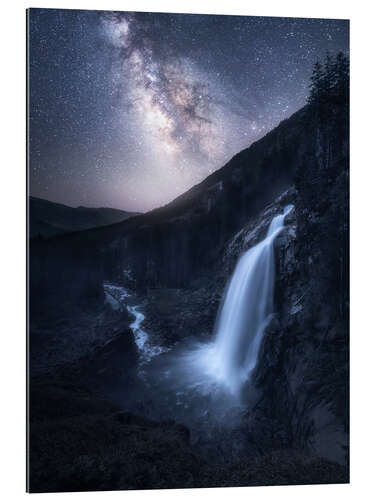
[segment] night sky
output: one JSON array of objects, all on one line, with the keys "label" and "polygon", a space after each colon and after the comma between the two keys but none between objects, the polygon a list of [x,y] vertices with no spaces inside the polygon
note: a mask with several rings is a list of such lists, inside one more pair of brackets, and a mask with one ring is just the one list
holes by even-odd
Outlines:
[{"label": "night sky", "polygon": [[32,195],[69,205],[104,206],[139,211],[145,211],[167,203],[222,166],[235,154],[249,145],[305,104],[312,67],[318,57],[324,58],[327,50],[334,54],[341,50],[347,53],[349,42],[349,22],[338,20],[221,16],[31,9],[29,18],[30,134],[30,191]]}]

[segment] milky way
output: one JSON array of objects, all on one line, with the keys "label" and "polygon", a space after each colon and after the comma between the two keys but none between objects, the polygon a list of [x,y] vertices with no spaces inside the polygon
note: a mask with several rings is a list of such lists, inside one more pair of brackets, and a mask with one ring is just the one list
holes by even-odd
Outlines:
[{"label": "milky way", "polygon": [[324,57],[326,52],[348,51],[348,21],[334,20],[104,12],[31,9],[29,19],[30,63],[30,190],[33,195],[72,205],[109,206],[130,210],[144,211],[165,204],[220,167],[236,153],[249,145],[305,104],[312,65],[318,57]]}]

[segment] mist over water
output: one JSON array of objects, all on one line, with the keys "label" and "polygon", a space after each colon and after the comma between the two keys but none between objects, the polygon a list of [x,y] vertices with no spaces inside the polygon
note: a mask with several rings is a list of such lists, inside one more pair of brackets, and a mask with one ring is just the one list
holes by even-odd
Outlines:
[{"label": "mist over water", "polygon": [[274,247],[274,242],[279,233],[283,230],[285,217],[292,210],[293,206],[289,204],[282,213],[273,218],[265,238],[256,245],[245,252],[239,259],[224,296],[218,313],[215,330],[215,339],[213,343],[201,345],[190,351],[183,352],[180,359],[182,366],[188,367],[187,383],[191,383],[191,379],[195,379],[195,387],[207,392],[212,390],[215,385],[215,391],[220,389],[227,392],[236,398],[240,397],[241,387],[250,377],[257,363],[258,355],[264,332],[272,317],[275,276]]},{"label": "mist over water", "polygon": [[[246,401],[247,407],[256,396],[256,389],[248,390],[252,373],[257,364],[259,351],[265,330],[272,317],[275,273],[274,241],[283,229],[285,216],[292,210],[293,206],[288,205],[283,212],[272,219],[265,238],[256,245],[249,249],[239,258],[233,273],[229,281],[217,315],[213,341],[208,343],[202,343],[187,335],[186,340],[175,346],[167,349],[152,343],[152,340],[141,326],[145,316],[136,305],[125,305],[134,318],[130,326],[140,354],[139,374],[146,385],[139,391],[146,391],[147,397],[152,403],[152,411],[157,417],[164,418],[168,415],[188,423],[208,421],[233,426],[239,417]],[[106,291],[116,294],[121,302],[130,294],[119,293],[116,287],[106,285]]]},{"label": "mist over water", "polygon": [[158,406],[162,405],[164,411],[170,412],[181,420],[190,423],[194,420],[199,428],[207,421],[231,427],[240,421],[241,413],[258,398],[255,389],[248,391],[252,373],[257,364],[259,351],[264,332],[272,317],[275,276],[274,241],[284,227],[284,219],[294,206],[288,205],[282,213],[274,217],[263,240],[248,250],[239,258],[232,276],[227,286],[217,317],[213,341],[209,343],[202,343],[190,338],[163,355],[155,357],[146,369],[153,390],[154,398],[157,392]]}]

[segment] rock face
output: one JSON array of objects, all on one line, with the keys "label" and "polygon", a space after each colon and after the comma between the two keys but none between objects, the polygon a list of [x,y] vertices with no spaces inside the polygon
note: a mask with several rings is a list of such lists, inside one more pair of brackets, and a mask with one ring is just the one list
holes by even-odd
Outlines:
[{"label": "rock face", "polygon": [[[345,189],[331,192],[331,208],[340,207],[340,215],[333,225],[318,211],[312,216],[300,209],[301,199],[297,190],[292,187],[233,237],[224,252],[221,269],[229,277],[239,256],[245,251],[263,239],[271,219],[289,203],[295,204],[295,209],[285,218],[285,228],[275,242],[276,265],[275,312],[273,319],[265,333],[256,371],[253,377],[253,386],[259,390],[259,398],[249,416],[249,431],[251,438],[263,452],[288,448],[320,456],[347,466],[348,456],[348,375],[349,366],[348,345],[348,308],[345,279],[345,271],[340,275],[341,259],[345,259],[345,245],[335,248],[338,264],[336,268],[326,260],[322,251],[325,247],[326,232],[331,230],[331,236],[345,238],[347,216],[342,198]],[[330,290],[331,283],[335,283],[336,289]],[[343,265],[347,273],[347,261]]]},{"label": "rock face", "polygon": [[297,168],[293,186],[234,236],[223,253],[222,270],[229,276],[239,255],[263,238],[271,218],[290,202],[296,207],[285,219],[286,227],[276,241],[277,277],[275,291],[275,316],[265,334],[253,382],[261,394],[250,419],[250,433],[262,450],[290,448],[303,450],[348,466],[349,398],[348,249],[348,179],[347,108],[335,109],[340,121],[340,130],[334,130],[316,115],[311,117],[311,144],[306,149]]}]

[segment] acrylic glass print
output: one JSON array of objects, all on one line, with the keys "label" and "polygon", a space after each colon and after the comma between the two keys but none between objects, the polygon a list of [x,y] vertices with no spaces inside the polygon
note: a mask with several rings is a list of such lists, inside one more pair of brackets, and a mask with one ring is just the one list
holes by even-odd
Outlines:
[{"label": "acrylic glass print", "polygon": [[28,229],[29,233],[28,412],[28,491],[41,492],[338,483],[349,482],[349,327],[348,240],[349,132],[349,21],[341,20],[37,9],[28,10]]}]

